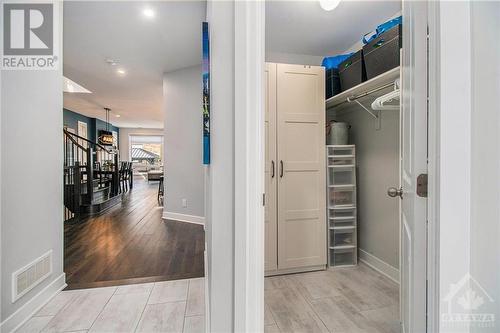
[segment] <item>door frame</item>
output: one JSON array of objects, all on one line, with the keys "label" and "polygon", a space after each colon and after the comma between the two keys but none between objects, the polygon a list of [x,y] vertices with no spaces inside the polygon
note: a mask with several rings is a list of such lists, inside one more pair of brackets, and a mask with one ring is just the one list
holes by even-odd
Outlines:
[{"label": "door frame", "polygon": [[[89,139],[88,136],[88,124],[86,122],[78,121],[77,124],[77,128],[76,130],[78,135],[87,139]],[[86,130],[85,136],[81,135],[80,132],[80,125],[84,125],[84,126]]]},{"label": "door frame", "polygon": [[264,187],[265,173],[264,152],[265,132],[264,128],[265,110],[265,83],[264,79],[265,61],[265,1],[234,1],[234,95],[234,231],[234,317],[233,332],[264,332],[264,220]]},{"label": "door frame", "polygon": [[440,323],[439,308],[440,303],[439,276],[439,258],[440,240],[439,231],[440,177],[439,169],[440,143],[440,126],[439,89],[440,85],[439,78],[439,64],[440,56],[439,47],[440,43],[439,18],[439,2],[435,1],[428,1],[428,9],[427,13],[428,27],[428,63],[427,61],[428,72],[428,167],[427,228],[427,332],[439,332]]},{"label": "door frame", "polygon": [[[248,2],[236,2],[235,11],[235,234],[235,243],[241,246],[235,246],[234,277],[235,281],[234,324],[235,331],[263,331],[264,293],[264,237],[263,230],[264,220],[262,202],[264,175],[263,157],[261,153],[263,148],[264,90],[263,76],[265,60],[265,7],[264,2],[252,1]],[[435,328],[439,326],[439,219],[439,110],[438,106],[439,96],[438,72],[439,48],[439,4],[428,0],[428,22],[430,41],[428,45],[429,57],[428,67],[430,83],[429,88],[428,147],[428,173],[429,177],[427,245],[427,276],[429,284],[427,291],[427,331],[436,332]]]}]

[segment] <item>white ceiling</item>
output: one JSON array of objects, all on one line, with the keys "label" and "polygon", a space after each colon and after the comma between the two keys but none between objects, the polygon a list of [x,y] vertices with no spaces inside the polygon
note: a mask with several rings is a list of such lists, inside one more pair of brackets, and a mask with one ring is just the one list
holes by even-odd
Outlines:
[{"label": "white ceiling", "polygon": [[379,24],[401,11],[401,0],[389,1],[342,1],[335,10],[327,12],[320,7],[319,1],[267,1],[266,6],[266,52],[287,53],[320,56],[333,55],[340,52],[344,52],[361,39],[364,34],[373,30]]},{"label": "white ceiling", "polygon": [[[201,64],[201,23],[205,18],[206,5],[204,1],[161,2],[69,1],[64,3],[64,75],[91,91],[93,94],[78,94],[64,93],[64,107],[87,116],[105,119],[104,106],[112,109],[111,122],[118,127],[163,128],[162,97],[162,73]],[[126,69],[126,75],[122,77],[116,74],[116,68],[105,63],[106,57],[119,61],[119,67]],[[141,12],[146,6],[155,9],[156,15],[154,19],[146,19]],[[122,117],[116,118],[116,113]]]},{"label": "white ceiling", "polygon": [[[112,124],[121,127],[163,128],[162,99],[162,73],[201,64],[201,22],[205,19],[206,1],[160,1],[156,2],[134,1],[67,1],[64,5],[64,75],[92,92],[92,94],[78,94],[64,93],[64,107],[87,116],[105,119],[103,107],[112,108]],[[321,56],[334,54],[350,48],[365,33],[371,30],[378,24],[401,10],[401,3],[397,1],[342,1],[334,11],[327,12],[320,8],[318,1],[266,1],[266,52],[274,52]],[[123,77],[116,74],[116,69],[105,62],[106,57],[117,60],[127,73]],[[145,7],[153,8],[157,14],[153,20],[146,19],[141,13]],[[116,118],[116,113],[122,117]]]}]

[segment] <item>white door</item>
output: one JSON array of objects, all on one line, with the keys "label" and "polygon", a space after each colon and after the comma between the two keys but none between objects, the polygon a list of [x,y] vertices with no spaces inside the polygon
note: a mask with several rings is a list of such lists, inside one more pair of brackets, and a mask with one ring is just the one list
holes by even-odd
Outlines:
[{"label": "white door", "polygon": [[277,269],[277,176],[276,169],[277,165],[276,146],[276,64],[272,63],[267,63],[265,73],[265,197],[266,201],[265,206],[265,271],[272,271]]},{"label": "white door", "polygon": [[402,99],[401,122],[401,185],[402,189],[401,212],[401,312],[402,330],[406,333],[420,333],[426,331],[426,219],[427,199],[417,195],[417,179],[420,174],[427,174],[427,2],[411,1],[403,1],[403,40],[402,65]]},{"label": "white door", "polygon": [[292,269],[301,267],[326,265],[326,208],[325,135],[325,73],[323,67],[297,65],[277,64],[277,111],[278,161],[277,165],[278,189],[278,269]]},{"label": "white door", "polygon": [[[78,122],[78,136],[82,137],[83,138],[88,139],[87,127],[87,123],[79,121]],[[78,156],[79,160],[81,164],[86,164],[87,160],[87,156],[83,152],[79,152],[80,156]],[[88,148],[88,144],[85,140],[79,139],[78,142],[82,147],[87,148]]]}]

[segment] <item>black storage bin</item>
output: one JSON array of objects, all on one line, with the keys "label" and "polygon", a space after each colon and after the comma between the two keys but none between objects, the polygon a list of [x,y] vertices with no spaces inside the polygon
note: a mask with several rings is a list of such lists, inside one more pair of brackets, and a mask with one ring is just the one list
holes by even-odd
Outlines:
[{"label": "black storage bin", "polygon": [[339,69],[340,78],[341,86],[341,90],[344,91],[349,89],[365,81],[366,77],[364,65],[363,61],[362,50],[360,50],[340,64]]},{"label": "black storage bin", "polygon": [[402,46],[402,42],[401,25],[397,25],[385,32],[363,47],[363,56],[365,64],[367,77],[368,80],[388,71],[400,65],[400,49]]},{"label": "black storage bin", "polygon": [[332,69],[327,69],[325,75],[326,83],[325,85],[326,89],[326,93],[325,95],[326,99],[327,99],[341,92],[341,86],[340,81],[339,70],[336,68],[330,68]]}]

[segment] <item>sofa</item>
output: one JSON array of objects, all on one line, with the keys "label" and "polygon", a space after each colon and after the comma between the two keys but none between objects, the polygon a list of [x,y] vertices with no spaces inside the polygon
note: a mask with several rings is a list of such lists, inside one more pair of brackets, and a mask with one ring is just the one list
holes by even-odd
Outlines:
[{"label": "sofa", "polygon": [[151,181],[159,181],[160,179],[163,175],[163,170],[151,170],[147,172],[147,178],[148,182]]}]

